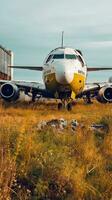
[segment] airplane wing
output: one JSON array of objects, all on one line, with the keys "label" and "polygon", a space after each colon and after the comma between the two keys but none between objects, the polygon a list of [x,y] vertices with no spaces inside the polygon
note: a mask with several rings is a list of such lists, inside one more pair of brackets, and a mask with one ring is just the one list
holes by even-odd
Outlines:
[{"label": "airplane wing", "polygon": [[11,68],[22,69],[34,70],[39,71],[43,71],[43,67],[41,66],[7,66]]},{"label": "airplane wing", "polygon": [[98,71],[103,70],[101,71],[108,70],[112,70],[112,67],[94,67],[90,66],[92,67],[87,67],[87,71],[89,72]]},{"label": "airplane wing", "polygon": [[85,99],[87,103],[91,103],[91,98],[95,98],[101,103],[105,103],[109,102],[112,103],[112,82],[103,82],[99,83],[87,83],[84,88],[82,92],[76,96],[78,97],[76,98],[83,98]]},{"label": "airplane wing", "polygon": [[5,84],[9,83],[10,84],[14,84],[21,88],[27,88],[40,89],[45,89],[45,88],[44,84],[43,84],[36,82],[23,81],[19,81],[11,80],[13,81],[5,80],[0,80],[0,85],[4,84],[7,83]]},{"label": "airplane wing", "polygon": [[[45,85],[37,82],[20,81],[12,81],[4,80],[0,80],[0,96],[5,99],[6,96],[6,100],[8,100],[10,100],[10,97],[12,97],[11,101],[12,99],[13,101],[13,97],[17,96],[20,91],[24,91],[25,94],[31,93],[32,95],[32,99],[35,100],[38,96],[39,98],[39,96],[48,98],[51,97],[52,99],[52,95],[46,90]],[[8,94],[9,95],[9,99],[8,98]]]},{"label": "airplane wing", "polygon": [[[23,91],[24,91],[24,94],[27,95],[30,93],[32,94],[32,99],[33,101],[37,98],[41,96],[41,97],[52,98],[52,94],[48,93],[50,92],[46,90],[45,85],[37,82],[20,81],[12,81],[4,80],[0,80],[0,96],[4,99],[8,101],[8,100],[11,101],[9,100],[14,100],[18,97],[15,96],[20,96],[20,92]],[[18,66],[14,65],[16,66],[7,66],[11,68],[22,69],[26,69],[30,70],[43,71],[43,66]]]},{"label": "airplane wing", "polygon": [[84,88],[82,92],[83,95],[86,95],[86,93],[91,92],[93,92],[100,89],[106,85],[108,84],[105,82],[103,83],[87,83]]},{"label": "airplane wing", "polygon": [[100,88],[104,86],[106,84],[102,84],[102,85],[101,87],[101,84],[97,83],[91,83],[89,84],[87,83],[84,88],[82,92],[77,95],[78,98],[80,98],[88,94],[88,93],[92,93],[99,90]]}]

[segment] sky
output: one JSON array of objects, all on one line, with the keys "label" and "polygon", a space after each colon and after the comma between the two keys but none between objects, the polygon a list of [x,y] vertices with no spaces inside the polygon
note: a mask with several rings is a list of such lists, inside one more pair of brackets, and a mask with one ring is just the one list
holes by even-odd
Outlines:
[{"label": "sky", "polygon": [[[35,66],[44,64],[42,63],[47,54],[53,49],[61,45],[61,31],[64,31],[64,45],[78,49],[82,51],[85,59],[88,66],[112,66],[112,0],[68,0],[59,0],[55,1],[51,0],[4,0],[0,0],[0,44],[8,49],[11,49],[14,53],[14,65],[33,65]],[[21,80],[28,80],[42,82],[42,76],[41,72],[24,70],[14,70],[14,79]],[[108,77],[112,76],[112,71],[106,72],[88,73],[88,82],[97,81],[103,81],[108,80]]]}]

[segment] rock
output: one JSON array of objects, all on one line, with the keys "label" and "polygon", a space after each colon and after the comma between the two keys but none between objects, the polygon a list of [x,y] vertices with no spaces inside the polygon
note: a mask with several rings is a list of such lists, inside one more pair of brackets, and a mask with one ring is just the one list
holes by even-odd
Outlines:
[{"label": "rock", "polygon": [[91,127],[92,130],[98,130],[105,129],[105,125],[103,124],[92,124]]},{"label": "rock", "polygon": [[60,120],[60,128],[63,129],[67,127],[67,120],[64,120],[62,117]]},{"label": "rock", "polygon": [[67,121],[62,118],[60,119],[54,119],[47,122],[47,125],[55,128],[63,129],[67,127]]},{"label": "rock", "polygon": [[38,125],[38,130],[40,130],[44,128],[45,128],[46,124],[47,125],[46,121],[41,121]]},{"label": "rock", "polygon": [[[47,121],[41,121],[38,125],[38,129],[40,130],[46,127],[50,127],[55,128],[61,130],[65,129],[65,127],[66,129],[68,125],[68,121],[63,118],[59,118],[61,119],[53,119],[46,122]],[[73,131],[75,131],[77,126],[79,126],[79,124],[76,119],[73,119],[72,121],[71,119],[70,126]]]},{"label": "rock", "polygon": [[80,124],[76,121],[78,120],[73,119],[71,122],[71,128],[74,132],[76,129],[76,127]]}]

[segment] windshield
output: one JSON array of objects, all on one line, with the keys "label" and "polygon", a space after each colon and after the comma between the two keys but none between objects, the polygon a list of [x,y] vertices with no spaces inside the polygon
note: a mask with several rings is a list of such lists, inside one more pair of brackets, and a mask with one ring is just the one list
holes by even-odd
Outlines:
[{"label": "windshield", "polygon": [[76,55],[72,54],[65,54],[65,58],[68,59],[76,59]]},{"label": "windshield", "polygon": [[64,54],[54,54],[53,59],[64,59]]},{"label": "windshield", "polygon": [[54,54],[53,56],[53,54],[49,56],[46,62],[47,63],[52,59],[65,59],[63,58],[70,59],[77,59],[76,55],[74,54],[64,54],[66,55],[62,54]]}]

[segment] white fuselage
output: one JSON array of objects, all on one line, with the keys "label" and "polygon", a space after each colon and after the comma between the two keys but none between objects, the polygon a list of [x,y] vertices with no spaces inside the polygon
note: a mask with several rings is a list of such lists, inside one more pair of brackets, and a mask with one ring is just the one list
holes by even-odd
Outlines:
[{"label": "white fuselage", "polygon": [[65,89],[68,88],[76,94],[82,91],[84,87],[87,73],[87,67],[84,60],[82,55],[76,50],[70,48],[60,47],[50,52],[50,53],[45,60],[44,64],[43,77],[46,87],[46,88],[52,92],[65,92]]}]

